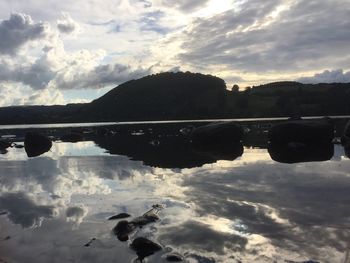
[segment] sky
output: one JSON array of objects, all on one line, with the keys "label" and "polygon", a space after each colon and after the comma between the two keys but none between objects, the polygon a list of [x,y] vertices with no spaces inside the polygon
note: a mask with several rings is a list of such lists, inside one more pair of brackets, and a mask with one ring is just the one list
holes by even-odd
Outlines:
[{"label": "sky", "polygon": [[223,78],[229,89],[234,84],[238,84],[241,88],[275,81],[290,80],[306,83],[331,82],[350,82],[350,0],[177,0],[88,0],[1,0],[0,5],[0,106],[25,105],[45,105],[88,102],[100,96],[123,82],[159,72],[175,71],[188,71],[214,75]]}]

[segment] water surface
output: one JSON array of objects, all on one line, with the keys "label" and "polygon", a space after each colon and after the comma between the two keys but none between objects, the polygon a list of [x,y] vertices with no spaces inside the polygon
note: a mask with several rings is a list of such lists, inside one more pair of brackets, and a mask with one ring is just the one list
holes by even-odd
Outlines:
[{"label": "water surface", "polygon": [[[228,152],[209,151],[194,149],[178,136],[157,137],[157,143],[139,133],[131,137],[103,137],[76,143],[54,142],[52,149],[39,157],[28,158],[23,149],[10,148],[8,152],[0,156],[0,262],[134,262],[138,257],[129,245],[137,237],[145,237],[161,245],[162,250],[146,258],[147,262],[166,262],[165,255],[172,252],[180,253],[187,262],[303,262],[311,260],[315,262],[349,262],[350,232],[350,162],[341,145],[332,146],[330,158],[315,162],[312,158],[289,164],[272,161],[268,149],[236,145]],[[119,221],[108,221],[108,217],[124,212],[131,215],[130,220],[145,213],[157,203],[164,207],[159,214],[160,219],[130,233],[128,242],[120,242],[111,230]]]}]

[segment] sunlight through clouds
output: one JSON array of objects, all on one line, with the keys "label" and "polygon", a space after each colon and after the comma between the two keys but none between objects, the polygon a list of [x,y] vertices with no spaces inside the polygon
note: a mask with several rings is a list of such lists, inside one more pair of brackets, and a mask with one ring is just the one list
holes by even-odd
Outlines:
[{"label": "sunlight through clouds", "polygon": [[[43,103],[50,104],[90,100],[99,96],[98,89],[108,90],[128,80],[142,77],[149,74],[168,71],[174,68],[215,75],[224,79],[230,87],[234,82],[241,86],[256,85],[275,81],[292,80],[314,81],[322,75],[322,82],[347,81],[346,76],[342,78],[333,74],[322,74],[327,71],[343,70],[344,74],[350,70],[349,57],[349,20],[350,10],[346,0],[324,1],[318,3],[304,0],[275,0],[264,2],[253,0],[234,1],[230,0],[217,1],[211,0],[182,1],[156,0],[131,0],[85,1],[79,0],[73,3],[65,0],[55,2],[14,0],[0,3],[0,84],[6,95],[6,87],[12,86],[15,95],[26,89],[33,94],[33,99],[20,100],[14,95],[1,102],[2,106],[29,104],[36,104],[35,99],[37,90],[51,90],[43,93],[42,97],[47,96]],[[74,89],[86,90],[89,96],[79,93],[67,92]],[[54,90],[63,95],[56,99]]]}]

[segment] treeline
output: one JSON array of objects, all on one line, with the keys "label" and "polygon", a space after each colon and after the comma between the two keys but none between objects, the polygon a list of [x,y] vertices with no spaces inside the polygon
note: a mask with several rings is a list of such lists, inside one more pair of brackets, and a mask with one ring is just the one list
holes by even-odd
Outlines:
[{"label": "treeline", "polygon": [[279,82],[253,87],[247,87],[242,90],[236,85],[229,91],[222,79],[209,75],[177,72],[179,73],[163,73],[152,75],[136,80],[132,80],[122,84],[90,103],[84,104],[72,104],[64,106],[33,106],[0,108],[0,124],[41,123],[80,122],[156,120],[196,119],[219,118],[279,117],[286,116],[350,115],[350,83],[316,84],[303,84],[296,82]]}]

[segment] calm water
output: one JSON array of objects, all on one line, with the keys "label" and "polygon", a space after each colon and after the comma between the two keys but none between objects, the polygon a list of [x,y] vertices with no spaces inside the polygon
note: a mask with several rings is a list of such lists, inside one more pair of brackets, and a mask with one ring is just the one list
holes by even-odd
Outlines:
[{"label": "calm water", "polygon": [[[123,136],[106,137],[75,143],[55,142],[50,151],[38,157],[28,158],[23,149],[10,148],[8,152],[0,156],[0,262],[136,262],[137,256],[129,244],[137,237],[145,237],[161,245],[162,250],[146,258],[146,262],[164,262],[167,254],[173,252],[179,253],[188,262],[302,262],[311,260],[315,262],[350,262],[350,162],[342,147],[338,145],[306,154],[296,153],[299,157],[292,160],[282,156],[280,161],[295,162],[291,164],[272,161],[269,151],[276,161],[279,157],[270,150],[236,145],[224,152],[194,149],[179,136],[157,136],[157,141],[142,136]],[[112,231],[118,220],[109,222],[108,217],[124,212],[131,214],[129,221],[151,209],[156,203],[164,207],[159,213],[159,220],[136,229],[130,233],[128,242],[120,242]]]}]

